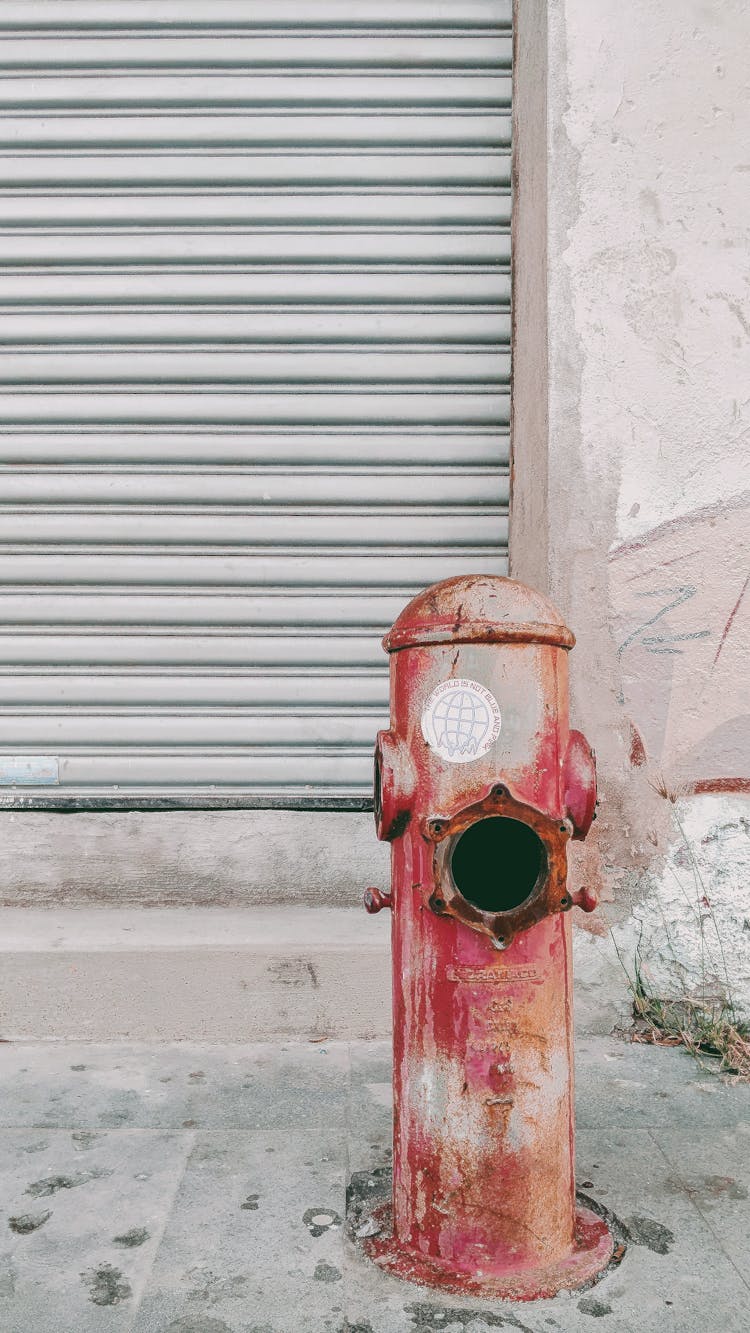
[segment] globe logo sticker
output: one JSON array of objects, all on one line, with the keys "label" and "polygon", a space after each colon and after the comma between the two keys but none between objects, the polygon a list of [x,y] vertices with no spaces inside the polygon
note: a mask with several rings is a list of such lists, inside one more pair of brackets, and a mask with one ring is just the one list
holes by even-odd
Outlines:
[{"label": "globe logo sticker", "polygon": [[434,689],[426,702],[421,719],[422,734],[429,747],[443,759],[451,763],[467,763],[484,755],[496,741],[501,727],[501,715],[497,701],[487,688],[472,679],[451,679],[443,682]]}]

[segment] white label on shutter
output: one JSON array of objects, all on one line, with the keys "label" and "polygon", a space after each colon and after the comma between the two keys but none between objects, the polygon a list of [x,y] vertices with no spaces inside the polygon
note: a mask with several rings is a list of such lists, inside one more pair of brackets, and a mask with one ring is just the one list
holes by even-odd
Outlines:
[{"label": "white label on shutter", "polygon": [[50,756],[10,757],[0,756],[0,785],[55,785],[59,783],[59,758]]}]

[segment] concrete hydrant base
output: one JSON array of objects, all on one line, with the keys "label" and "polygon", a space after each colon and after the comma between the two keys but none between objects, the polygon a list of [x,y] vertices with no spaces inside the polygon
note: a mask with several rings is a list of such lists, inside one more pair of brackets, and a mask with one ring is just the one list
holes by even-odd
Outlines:
[{"label": "concrete hydrant base", "polygon": [[560,1291],[579,1288],[588,1284],[605,1269],[613,1256],[614,1241],[603,1219],[582,1205],[576,1206],[575,1247],[567,1258],[549,1266],[519,1271],[511,1255],[491,1271],[477,1269],[462,1274],[438,1259],[410,1250],[394,1239],[391,1203],[387,1202],[373,1209],[365,1220],[361,1218],[355,1234],[366,1255],[385,1271],[414,1283],[457,1294],[523,1301],[553,1297]]}]

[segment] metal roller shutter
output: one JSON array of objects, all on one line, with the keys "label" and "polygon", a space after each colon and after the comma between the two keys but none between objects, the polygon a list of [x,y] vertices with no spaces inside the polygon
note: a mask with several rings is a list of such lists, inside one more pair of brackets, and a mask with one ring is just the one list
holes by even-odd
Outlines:
[{"label": "metal roller shutter", "polygon": [[373,736],[387,714],[387,666],[378,638],[415,590],[452,573],[505,570],[509,402],[510,0],[6,0],[0,9],[0,343],[0,544],[0,777],[7,802],[366,803]]}]

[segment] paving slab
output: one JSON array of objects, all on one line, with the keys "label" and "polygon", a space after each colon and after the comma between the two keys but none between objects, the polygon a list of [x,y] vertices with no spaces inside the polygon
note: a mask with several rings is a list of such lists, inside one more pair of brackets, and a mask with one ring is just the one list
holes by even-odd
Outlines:
[{"label": "paving slab", "polygon": [[328,1329],[345,1322],[342,1274],[345,1149],[341,1134],[307,1128],[301,1123],[298,1133],[226,1131],[198,1135],[187,1165],[133,1333],[153,1333],[193,1326],[234,1330],[259,1325],[274,1330],[289,1328],[296,1312],[302,1328]]},{"label": "paving slab", "polygon": [[747,1230],[750,1193],[750,1118],[744,1118],[730,1128],[725,1126],[713,1127],[710,1133],[684,1133],[679,1125],[658,1128],[651,1131],[670,1168],[665,1184],[667,1191],[689,1198],[715,1238],[743,1276],[750,1277],[750,1241]]},{"label": "paving slab", "polygon": [[370,1264],[345,1235],[345,1187],[353,1171],[388,1170],[390,1159],[390,1048],[386,1042],[253,1044],[0,1044],[0,1328],[3,1333],[421,1333],[479,1333],[500,1328],[532,1333],[741,1333],[750,1331],[747,1234],[750,1229],[750,1088],[723,1083],[680,1051],[639,1046],[599,1036],[581,1041],[578,1052],[578,1185],[585,1195],[620,1218],[629,1238],[624,1259],[589,1290],[522,1304],[448,1298],[388,1276]]},{"label": "paving slab", "polygon": [[576,1048],[576,1084],[577,1122],[580,1129],[605,1125],[632,1128],[679,1125],[685,1132],[701,1130],[708,1125],[733,1127],[742,1116],[750,1121],[750,1084],[731,1084],[721,1079],[706,1065],[701,1065],[683,1049],[589,1037],[580,1039]]},{"label": "paving slab", "polygon": [[309,1125],[345,1124],[348,1095],[349,1047],[345,1042],[226,1045],[201,1043],[145,1044],[54,1043],[10,1043],[0,1047],[0,1125],[51,1127],[194,1129],[294,1127],[303,1115]]},{"label": "paving slab", "polygon": [[392,1058],[390,1042],[375,1041],[364,1043],[352,1043],[350,1050],[350,1088],[348,1108],[347,1137],[350,1173],[359,1170],[367,1170],[381,1165],[389,1159],[392,1127]]},{"label": "paving slab", "polygon": [[0,1180],[2,1191],[0,1222],[0,1326],[4,1333],[96,1333],[104,1328],[123,1333],[129,1328],[148,1279],[186,1159],[191,1137],[151,1131],[99,1132],[57,1130],[40,1132],[0,1129]]},{"label": "paving slab", "polygon": [[657,1143],[658,1131],[624,1129],[617,1127],[582,1130],[578,1137],[577,1182],[580,1189],[616,1214],[625,1229],[629,1245],[623,1263],[590,1291],[590,1299],[607,1306],[635,1330],[683,1333],[746,1333],[750,1328],[750,1287],[699,1212]]}]

